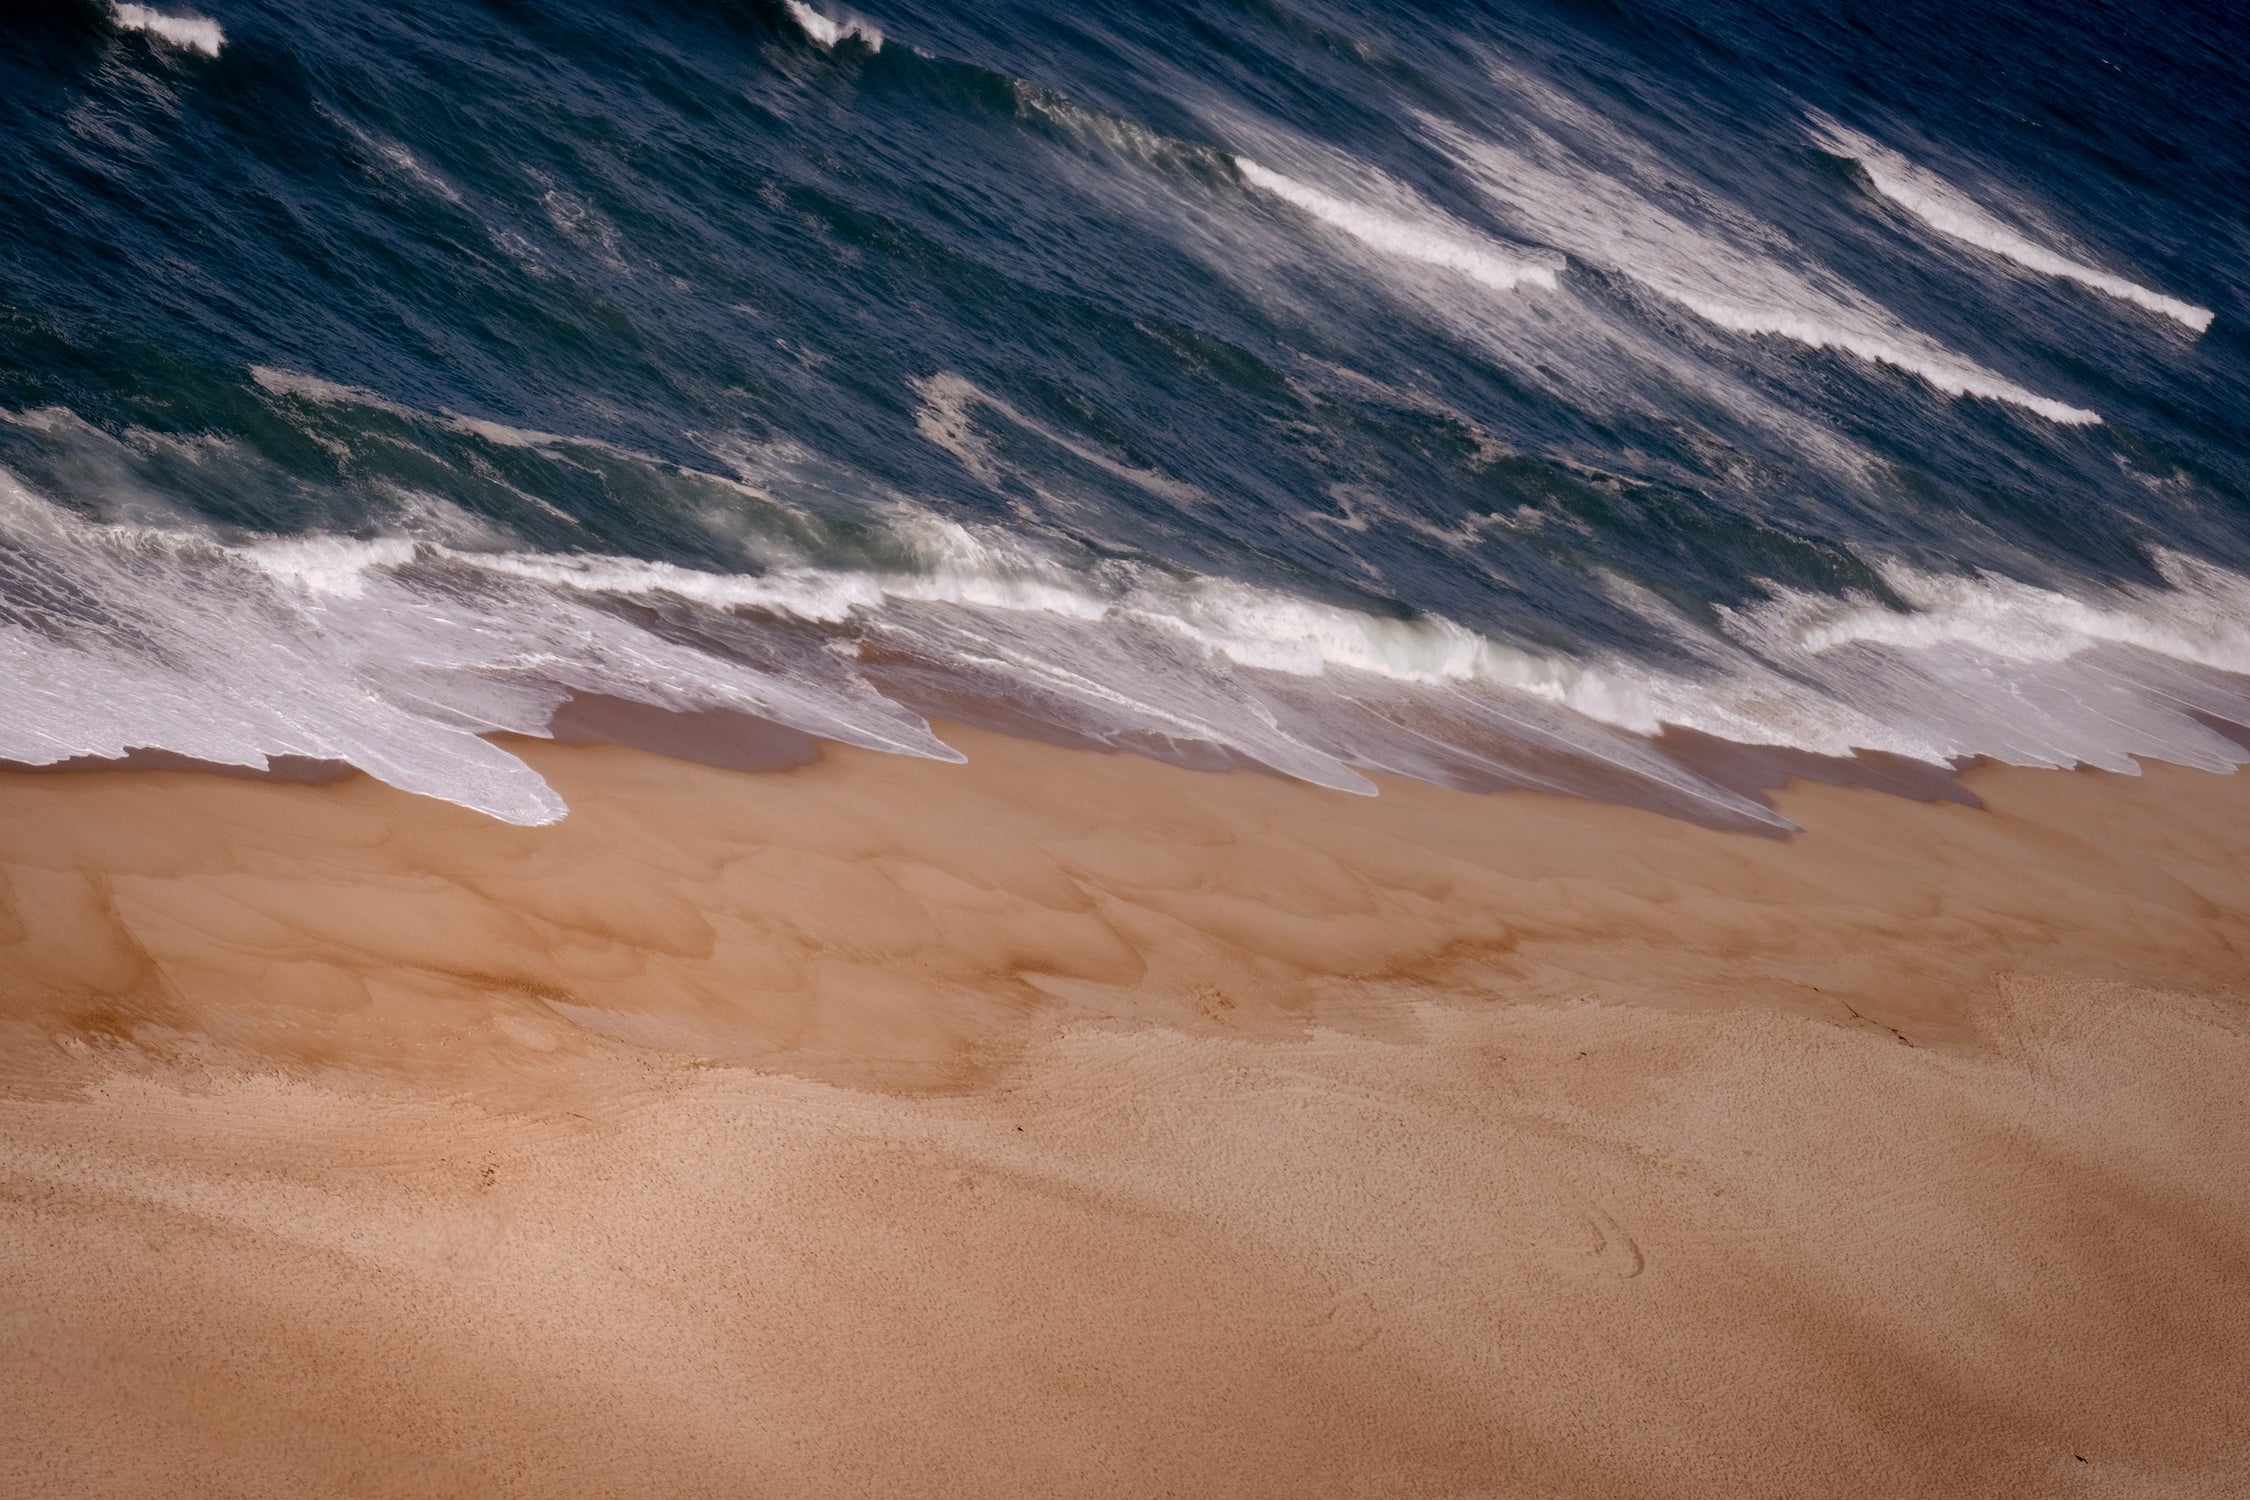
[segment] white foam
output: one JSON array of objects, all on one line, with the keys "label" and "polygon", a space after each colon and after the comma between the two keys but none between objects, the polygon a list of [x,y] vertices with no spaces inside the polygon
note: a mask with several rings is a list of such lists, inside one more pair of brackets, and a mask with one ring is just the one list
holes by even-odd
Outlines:
[{"label": "white foam", "polygon": [[2163,587],[2082,585],[2073,593],[1990,574],[1946,575],[1889,563],[1880,570],[1905,610],[1862,596],[1833,597],[1778,590],[1764,606],[1721,613],[1731,635],[1790,682],[1856,714],[1849,742],[1935,761],[1978,755],[2031,766],[2091,765],[2131,773],[2142,756],[2213,770],[2231,769],[2250,754],[2197,719],[2194,709],[2243,721],[2250,712],[2239,678],[2250,666],[2250,581],[2179,553],[2159,552]]},{"label": "white foam", "polygon": [[2002,400],[2066,426],[2100,422],[2093,411],[2037,394],[1922,335],[1789,245],[1778,230],[1679,180],[1675,170],[1574,102],[1518,79],[1513,81],[1577,132],[1595,135],[1616,170],[1604,170],[1557,135],[1527,124],[1515,145],[1475,135],[1454,123],[1423,114],[1422,125],[1470,173],[1486,196],[1535,236],[1586,262],[1610,268],[1719,326],[1739,334],[1780,337],[1908,371],[1949,395]]},{"label": "white foam", "polygon": [[[1357,675],[1407,688],[1546,702],[1595,724],[1647,734],[1674,723],[1732,739],[1843,755],[1874,748],[1937,762],[1980,753],[2031,765],[2094,764],[2129,770],[2137,753],[2198,765],[2232,764],[2230,744],[2169,706],[2119,687],[2086,661],[2113,646],[2235,674],[2250,669],[2250,582],[2174,554],[2159,559],[2170,586],[2089,600],[1994,577],[1951,578],[1891,567],[1886,580],[1916,607],[1908,614],[1865,600],[1779,593],[1766,607],[1727,615],[1735,644],[1710,677],[1678,677],[1619,659],[1577,660],[1510,647],[1440,617],[1383,618],[1223,579],[1141,573],[1105,593],[1014,543],[924,516],[905,528],[918,553],[915,571],[881,575],[800,570],[757,578],[708,574],[626,559],[454,555],[475,568],[601,594],[676,597],[870,630],[956,666],[980,654],[1054,691],[1121,711],[1128,721],[1237,747],[1305,779],[1356,791],[1368,788],[1316,733],[1279,732],[1263,689],[1228,680],[1230,667],[1315,682]],[[395,567],[398,553],[359,543],[366,567]],[[1883,653],[1879,671],[1854,647]],[[936,606],[956,613],[917,615],[913,606]],[[323,564],[317,587],[336,589]],[[2012,685],[1996,696],[1995,671]]]},{"label": "white foam", "polygon": [[1138,568],[1088,578],[1013,538],[918,514],[893,518],[910,566],[886,574],[809,568],[730,576],[617,557],[462,551],[430,542],[314,536],[229,544],[192,531],[87,524],[0,476],[0,520],[14,565],[99,608],[91,617],[0,624],[0,677],[15,711],[0,726],[0,758],[35,763],[151,745],[214,762],[259,766],[275,754],[346,760],[391,783],[523,823],[560,817],[563,806],[526,765],[479,737],[495,729],[538,734],[566,691],[602,692],[670,708],[732,707],[833,739],[898,753],[958,758],[861,673],[863,643],[1000,692],[1071,704],[1074,721],[1108,732],[1208,741],[1321,785],[1370,792],[1361,767],[1436,779],[1485,773],[1540,785],[1487,748],[1528,739],[1740,819],[1781,820],[1702,781],[1632,737],[1673,723],[1740,741],[1844,755],[1863,747],[1942,761],[1978,753],[2029,765],[2095,764],[2129,771],[2138,755],[2221,769],[2246,756],[2190,710],[2250,718],[2250,697],[2212,673],[2250,673],[2250,581],[2178,555],[2160,556],[2164,587],[2063,592],[2007,580],[1888,569],[1885,580],[1913,608],[1779,591],[1759,607],[1722,613],[1724,637],[1673,621],[1709,670],[1682,674],[1614,658],[1573,659],[1521,650],[1438,617],[1384,618],[1232,581]]},{"label": "white foam", "polygon": [[172,46],[214,57],[219,56],[225,41],[224,30],[214,21],[199,17],[169,15],[140,4],[125,3],[112,6],[112,19],[122,29],[142,31]]},{"label": "white foam", "polygon": [[988,483],[998,483],[1006,468],[989,443],[974,430],[973,415],[979,408],[987,410],[1097,469],[1116,477],[1155,497],[1186,507],[1210,503],[1211,497],[1198,488],[1151,469],[1124,462],[1027,415],[1010,402],[992,394],[950,371],[910,381],[921,402],[916,414],[917,428],[925,438],[954,456],[969,472]]},{"label": "white foam", "polygon": [[[1511,263],[1544,269],[1557,295],[1530,294],[1527,284],[1509,295],[1453,270],[1404,255],[1367,253],[1355,268],[1305,254],[1318,246],[1275,213],[1242,211],[1241,195],[1214,192],[1209,170],[1150,173],[1150,191],[1122,195],[1101,184],[1110,202],[1140,202],[1155,229],[1280,320],[1332,325],[1339,306],[1370,335],[1370,319],[1413,318],[1442,338],[1467,345],[1510,378],[1581,411],[1672,424],[1681,388],[1794,452],[1825,480],[1860,485],[1880,467],[1865,450],[1829,424],[1812,420],[1731,369],[1575,290],[1561,277],[1566,258],[1547,249],[1459,230]],[[1262,166],[1280,162],[1296,182],[1318,181],[1402,223],[1428,224],[1437,210],[1382,174],[1330,148],[1208,104],[1202,110],[1211,135],[1234,142]],[[1300,365],[1328,385],[1335,368],[1297,350]],[[1358,285],[1338,285],[1334,270],[1359,271]]]},{"label": "white foam", "polygon": [[1377,250],[1453,271],[1498,290],[1508,291],[1525,284],[1551,288],[1557,284],[1554,266],[1504,256],[1471,232],[1441,219],[1433,212],[1423,222],[1413,222],[1332,195],[1274,171],[1243,155],[1232,160],[1245,181]]},{"label": "white foam", "polygon": [[[613,270],[629,272],[631,267],[625,254],[622,237],[613,223],[584,198],[554,186],[546,186],[539,200],[550,222],[563,237],[584,253]],[[547,184],[544,174],[530,173],[535,181]]]},{"label": "white foam", "polygon": [[1814,137],[1827,150],[1858,161],[1877,191],[1940,233],[2040,273],[2066,279],[2172,319],[2200,334],[2209,328],[2213,312],[2073,259],[2029,238],[1941,178],[1869,138],[1825,120],[1815,120]]},{"label": "white foam", "polygon": [[1838,320],[1783,307],[1743,303],[1705,295],[1652,278],[1637,278],[1713,323],[1738,333],[1776,335],[1810,347],[1837,350],[1912,373],[1945,393],[1956,396],[1977,396],[2020,406],[2061,425],[2089,425],[2101,422],[2099,413],[2041,396],[1978,366],[1952,356],[1919,338],[1887,337],[1857,319]]},{"label": "white foam", "polygon": [[[958,759],[917,717],[878,693],[857,670],[858,641],[971,678],[1004,668],[1003,691],[1035,687],[1123,730],[1213,742],[1319,784],[1365,793],[1373,787],[1312,729],[1292,732],[1241,669],[1312,681],[1339,670],[1410,686],[1511,683],[1551,696],[1569,689],[1570,666],[1509,650],[1445,621],[1385,620],[1223,580],[1124,566],[1090,578],[1013,537],[906,510],[891,517],[890,546],[908,565],[886,572],[798,567],[725,575],[630,558],[461,549],[429,541],[308,536],[231,543],[189,528],[88,524],[0,474],[0,558],[70,596],[99,603],[100,618],[0,624],[0,676],[19,712],[0,727],[0,758],[34,763],[155,746],[217,763],[257,765],[278,754],[348,761],[393,784],[519,822],[550,821],[564,809],[534,773],[478,736],[496,729],[538,734],[565,691],[597,691],[670,708],[732,707],[833,739],[901,753]],[[651,611],[671,623],[662,636],[641,625]]]},{"label": "white foam", "polygon": [[1860,600],[1794,601],[1784,612],[1789,632],[1804,649],[1815,654],[1866,641],[1913,650],[1961,642],[1999,659],[2020,663],[2060,663],[2106,643],[2135,646],[2169,658],[2239,674],[2250,674],[2250,582],[2185,554],[2159,550],[2154,558],[2165,589],[2123,588],[2106,597],[2081,597],[1992,574],[1939,575],[1895,565],[1882,569],[1885,583],[1912,607],[1908,614]]},{"label": "white foam", "polygon": [[[1572,785],[1557,763],[1586,763],[1635,780],[1672,804],[1783,827],[1778,816],[1700,779],[1637,737],[1676,724],[1732,740],[1843,755],[1864,747],[1941,762],[1979,754],[2030,765],[2094,764],[2130,771],[2140,755],[2223,769],[2246,753],[2196,716],[2249,721],[2250,579],[2176,554],[2159,555],[2160,586],[2035,585],[1886,566],[1886,586],[1909,606],[1777,590],[1755,607],[1718,611],[1719,630],[1683,618],[1653,595],[1612,579],[1617,598],[1674,636],[1691,668],[1661,668],[1616,654],[1535,652],[1437,616],[1388,617],[1250,584],[1112,558],[1091,566],[1013,530],[967,525],[900,502],[857,512],[876,537],[840,551],[806,518],[805,558],[720,573],[625,557],[531,551],[433,497],[398,496],[387,537],[232,538],[135,503],[134,521],[97,525],[0,475],[0,759],[40,763],[143,746],[252,767],[280,754],[348,761],[393,784],[522,823],[561,817],[563,804],[527,765],[481,737],[497,729],[538,735],[567,692],[599,692],[667,709],[732,708],[841,742],[907,755],[959,758],[878,684],[908,678],[1049,708],[1058,723],[1108,742],[1202,741],[1319,785],[1370,793],[1370,770],[1469,784]],[[105,434],[52,411],[11,420],[73,450],[75,472],[107,474]],[[280,398],[407,407],[308,377],[265,371],[260,380]],[[964,425],[992,399],[961,381],[937,388]],[[573,440],[501,428],[488,440],[543,447]]]},{"label": "white foam", "polygon": [[[957,760],[918,718],[873,692],[814,644],[785,668],[762,666],[660,637],[582,593],[430,544],[315,536],[231,546],[195,532],[87,524],[0,474],[0,523],[12,544],[6,563],[97,607],[93,618],[0,621],[0,673],[14,710],[0,729],[0,758],[39,764],[78,755],[116,757],[132,746],[162,748],[215,763],[260,766],[277,754],[347,761],[392,784],[522,823],[552,821],[564,806],[528,766],[478,737],[493,729],[538,734],[566,691],[611,693],[668,708],[732,708],[869,748]],[[626,568],[617,581],[647,587]]]},{"label": "white foam", "polygon": [[870,52],[879,51],[883,43],[882,32],[869,22],[856,18],[832,19],[798,0],[784,0],[785,9],[806,36],[824,48],[833,49],[848,37],[856,37],[864,43]]}]

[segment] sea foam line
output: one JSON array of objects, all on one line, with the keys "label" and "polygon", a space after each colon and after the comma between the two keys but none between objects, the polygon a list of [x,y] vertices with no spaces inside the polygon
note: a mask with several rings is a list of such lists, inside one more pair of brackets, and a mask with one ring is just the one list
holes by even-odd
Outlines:
[{"label": "sea foam line", "polygon": [[1942,178],[1866,137],[1829,122],[1815,122],[1815,138],[1825,149],[1859,162],[1876,191],[1945,236],[1990,252],[2033,271],[2065,279],[2172,319],[2199,334],[2209,329],[2213,312],[2072,259],[2030,239],[2006,225]]},{"label": "sea foam line", "polygon": [[1246,182],[1333,226],[1377,250],[1457,272],[1498,290],[1509,290],[1526,283],[1552,289],[1557,284],[1554,267],[1514,260],[1494,253],[1460,236],[1430,225],[1411,223],[1333,196],[1271,170],[1245,156],[1236,156],[1233,163]]},{"label": "sea foam line", "polygon": [[225,42],[224,32],[217,22],[202,17],[169,15],[140,4],[126,3],[112,6],[112,20],[120,28],[145,32],[171,45],[215,58],[220,54]]}]

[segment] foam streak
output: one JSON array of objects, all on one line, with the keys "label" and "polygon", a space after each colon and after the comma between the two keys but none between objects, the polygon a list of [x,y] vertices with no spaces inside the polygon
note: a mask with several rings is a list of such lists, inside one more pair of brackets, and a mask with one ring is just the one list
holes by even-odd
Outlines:
[{"label": "foam streak", "polygon": [[[2037,394],[1932,341],[1801,256],[1772,229],[1707,194],[1671,209],[1641,177],[1662,178],[1660,165],[1642,161],[1637,176],[1618,176],[1597,168],[1557,140],[1541,136],[1525,150],[1478,137],[1427,115],[1424,122],[1495,201],[1521,220],[1528,231],[1589,262],[1604,265],[1733,333],[1782,337],[1815,348],[1836,350],[1912,373],[1949,395],[1981,397],[2013,404],[2062,425],[2098,424],[2100,414]],[[1630,162],[1644,150],[1620,135],[1612,143]]]},{"label": "foam streak", "polygon": [[1944,180],[1866,137],[1826,123],[1815,130],[1822,148],[1858,161],[1876,191],[1940,233],[2034,271],[2073,282],[2172,319],[2199,334],[2208,329],[2213,317],[2212,311],[2156,291],[2068,257],[2034,241],[2004,223]]},{"label": "foam streak", "polygon": [[1510,259],[1471,241],[1463,231],[1412,223],[1330,195],[1271,170],[1244,156],[1233,159],[1244,180],[1381,252],[1451,270],[1498,290],[1512,290],[1523,284],[1552,288],[1557,282],[1553,267]]}]

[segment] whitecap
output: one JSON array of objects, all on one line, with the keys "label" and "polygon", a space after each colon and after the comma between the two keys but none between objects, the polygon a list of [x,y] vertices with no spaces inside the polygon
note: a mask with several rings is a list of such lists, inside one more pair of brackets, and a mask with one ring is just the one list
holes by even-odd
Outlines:
[{"label": "whitecap", "polygon": [[1911,373],[1948,395],[1981,397],[2019,406],[2061,425],[2092,425],[2101,422],[2100,413],[2042,396],[1918,338],[1889,335],[1859,319],[1835,317],[1790,306],[1735,301],[1702,294],[1657,278],[1645,282],[1705,319],[1736,333],[1780,336],[1809,347],[1836,350]]},{"label": "whitecap", "polygon": [[144,32],[172,46],[214,57],[219,56],[225,42],[224,30],[214,20],[192,16],[173,16],[137,3],[122,3],[112,6],[112,19],[119,28]]},{"label": "whitecap", "polygon": [[872,52],[880,51],[883,44],[883,34],[872,23],[856,18],[832,19],[798,0],[784,0],[785,9],[807,38],[828,49],[833,49],[846,39],[856,37]]},{"label": "whitecap", "polygon": [[2065,279],[2170,318],[2199,334],[2209,329],[2213,312],[2073,259],[2026,236],[1940,177],[1874,141],[1827,120],[1814,121],[1814,137],[1824,149],[1858,162],[1877,192],[1940,233],[2037,272]]},{"label": "whitecap", "polygon": [[1434,212],[1418,223],[1334,196],[1267,168],[1247,156],[1235,156],[1233,164],[1246,182],[1379,251],[1453,271],[1498,290],[1512,290],[1524,283],[1553,289],[1557,282],[1554,266],[1503,255],[1462,227],[1442,221]]},{"label": "whitecap", "polygon": [[1594,119],[1577,119],[1580,128],[1602,131],[1609,150],[1637,176],[1664,180],[1671,207],[1659,201],[1658,191],[1597,167],[1558,138],[1527,125],[1523,144],[1502,143],[1425,114],[1421,121],[1493,202],[1529,233],[1588,263],[1605,266],[1733,334],[1782,337],[1809,347],[1834,350],[1911,373],[1949,395],[2001,400],[2065,426],[2099,423],[2099,413],[2039,394],[1940,345],[1782,242],[1779,231],[1671,177],[1641,146]]}]

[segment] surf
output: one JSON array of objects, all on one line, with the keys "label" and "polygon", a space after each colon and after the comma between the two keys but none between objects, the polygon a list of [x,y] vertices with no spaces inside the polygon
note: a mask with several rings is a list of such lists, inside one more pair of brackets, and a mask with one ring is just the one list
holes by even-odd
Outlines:
[{"label": "surf", "polygon": [[217,22],[197,16],[174,16],[140,4],[124,3],[112,6],[111,19],[120,29],[142,33],[171,46],[216,59],[225,45],[225,32]]},{"label": "surf", "polygon": [[2038,273],[2064,279],[2171,319],[2198,335],[2208,330],[2214,312],[2073,259],[2035,241],[2010,226],[1943,179],[1867,137],[1829,121],[1815,121],[1812,136],[1823,149],[1857,162],[1876,192],[1941,234]]}]

